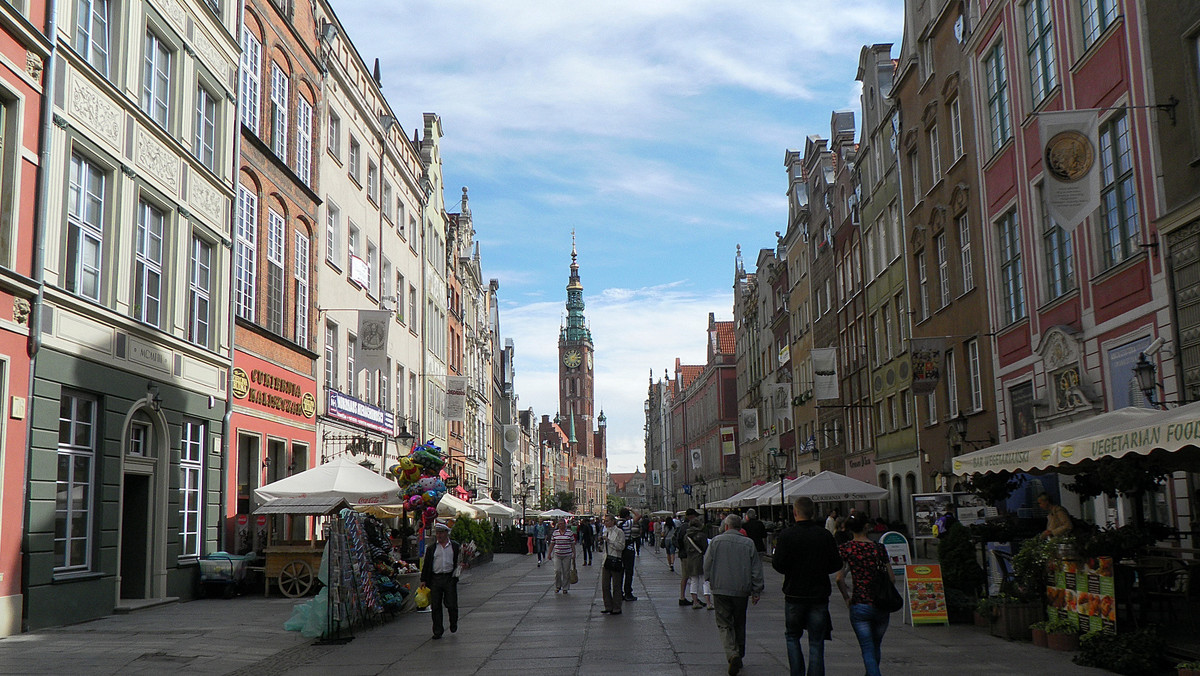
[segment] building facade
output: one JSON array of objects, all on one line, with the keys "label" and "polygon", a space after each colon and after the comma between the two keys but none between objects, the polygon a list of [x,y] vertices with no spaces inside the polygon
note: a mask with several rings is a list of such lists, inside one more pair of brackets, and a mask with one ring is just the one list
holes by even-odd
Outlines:
[{"label": "building facade", "polygon": [[228,314],[231,226],[235,165],[238,5],[159,3],[79,3],[59,3],[53,60],[45,71],[57,79],[48,144],[39,228],[44,247],[42,292],[33,310],[41,325],[33,334],[33,398],[28,404],[30,435],[26,523],[26,625],[29,629],[93,619],[129,602],[192,596],[200,555],[219,548],[221,483],[232,330]]}]

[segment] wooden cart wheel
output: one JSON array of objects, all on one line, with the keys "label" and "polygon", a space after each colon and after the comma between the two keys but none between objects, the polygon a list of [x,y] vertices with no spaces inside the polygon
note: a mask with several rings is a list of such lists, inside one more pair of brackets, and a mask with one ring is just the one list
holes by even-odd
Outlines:
[{"label": "wooden cart wheel", "polygon": [[312,568],[305,560],[294,560],[285,565],[280,572],[278,578],[278,586],[280,590],[286,597],[294,598],[306,595],[312,587],[315,579]]}]

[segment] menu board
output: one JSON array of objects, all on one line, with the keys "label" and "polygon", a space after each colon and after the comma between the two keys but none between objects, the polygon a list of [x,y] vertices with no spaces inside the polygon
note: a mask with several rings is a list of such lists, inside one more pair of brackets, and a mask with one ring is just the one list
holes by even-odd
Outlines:
[{"label": "menu board", "polygon": [[1116,635],[1116,616],[1115,583],[1112,557],[1099,557],[1087,561],[1065,560],[1052,560],[1053,585],[1047,587],[1047,598],[1050,612],[1078,627],[1081,633],[1100,630],[1108,634]]},{"label": "menu board", "polygon": [[949,624],[947,608],[940,565],[931,564],[906,565],[906,588],[911,620],[913,625],[926,624]]}]

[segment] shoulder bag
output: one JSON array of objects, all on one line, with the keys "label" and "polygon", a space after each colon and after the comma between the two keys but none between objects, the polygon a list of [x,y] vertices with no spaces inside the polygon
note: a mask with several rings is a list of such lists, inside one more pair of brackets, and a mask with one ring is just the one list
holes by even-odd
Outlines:
[{"label": "shoulder bag", "polygon": [[883,563],[876,569],[874,577],[870,586],[870,597],[875,608],[890,613],[898,612],[904,605],[904,599],[888,577],[886,552],[880,544],[879,549],[883,552]]}]

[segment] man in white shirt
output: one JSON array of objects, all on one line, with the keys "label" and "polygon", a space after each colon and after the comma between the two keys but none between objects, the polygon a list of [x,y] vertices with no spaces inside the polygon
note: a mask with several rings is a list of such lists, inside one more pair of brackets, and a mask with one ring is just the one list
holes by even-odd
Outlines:
[{"label": "man in white shirt", "polygon": [[451,633],[457,632],[459,612],[457,589],[460,545],[450,539],[450,526],[438,521],[434,528],[437,542],[426,549],[421,572],[421,583],[430,589],[429,595],[433,626],[433,639],[440,639],[444,633],[442,609],[444,604],[449,618],[449,626]]}]

